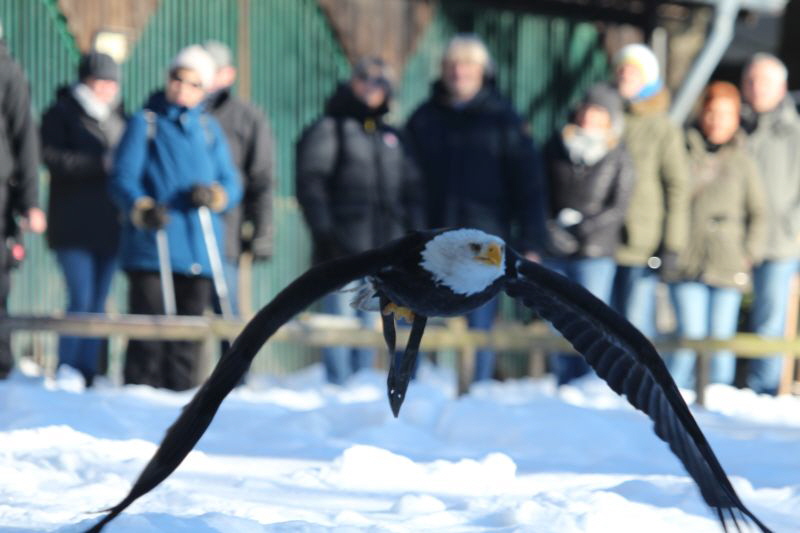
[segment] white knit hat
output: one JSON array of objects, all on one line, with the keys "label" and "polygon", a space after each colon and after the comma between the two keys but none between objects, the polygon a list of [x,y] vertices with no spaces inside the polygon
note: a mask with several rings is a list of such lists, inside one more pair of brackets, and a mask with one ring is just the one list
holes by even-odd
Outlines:
[{"label": "white knit hat", "polygon": [[213,84],[216,71],[216,65],[212,56],[200,45],[192,45],[184,48],[175,56],[170,65],[170,71],[177,69],[187,69],[195,71],[199,76],[202,84],[205,89],[209,89]]},{"label": "white knit hat", "polygon": [[642,44],[635,43],[626,45],[618,51],[614,58],[614,63],[617,67],[622,64],[628,63],[636,66],[643,75],[645,85],[650,85],[659,81],[661,77],[658,60],[650,48]]}]

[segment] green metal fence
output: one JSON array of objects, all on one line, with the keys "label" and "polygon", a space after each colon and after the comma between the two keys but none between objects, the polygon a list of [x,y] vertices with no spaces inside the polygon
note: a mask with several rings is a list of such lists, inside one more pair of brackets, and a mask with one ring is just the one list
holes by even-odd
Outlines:
[{"label": "green metal fence", "polygon": [[[275,209],[276,251],[273,260],[253,266],[253,305],[259,307],[307,266],[310,253],[307,232],[293,194],[294,143],[303,128],[322,112],[325,100],[338,81],[347,77],[348,63],[324,14],[315,0],[249,0],[247,13],[238,12],[243,3],[232,0],[161,0],[123,66],[123,95],[127,110],[139,109],[149,93],[163,85],[166,66],[181,46],[213,38],[229,44],[238,58],[238,46],[249,43],[251,100],[261,107],[270,119],[277,142],[277,192]],[[588,84],[606,75],[606,62],[595,28],[590,24],[493,9],[478,9],[468,2],[442,0],[435,16],[404,69],[391,117],[399,125],[429,93],[430,83],[438,76],[440,57],[446,41],[457,31],[475,31],[484,37],[496,61],[498,84],[530,122],[536,138],[542,141],[565,119],[568,107]],[[72,81],[79,53],[54,0],[0,0],[0,12],[10,50],[24,67],[32,83],[34,107],[39,113],[49,105],[58,85]],[[64,308],[64,288],[55,262],[42,237],[27,235],[28,259],[14,277],[10,306],[13,313],[45,313]],[[303,366],[315,357],[314,353],[285,345],[256,360],[259,369],[280,372]],[[33,348],[53,354],[55,337],[20,334],[14,339],[18,354]],[[125,311],[125,278],[120,274],[114,283],[110,308]],[[47,180],[43,177],[41,198],[46,206]]]}]

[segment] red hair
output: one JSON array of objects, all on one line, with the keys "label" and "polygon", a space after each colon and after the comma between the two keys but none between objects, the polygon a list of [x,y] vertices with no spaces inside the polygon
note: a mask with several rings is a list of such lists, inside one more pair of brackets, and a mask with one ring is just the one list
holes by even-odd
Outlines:
[{"label": "red hair", "polygon": [[712,101],[718,99],[728,99],[734,101],[738,109],[741,104],[741,99],[740,92],[734,84],[723,81],[715,81],[708,85],[705,91],[702,102],[702,107],[705,108]]}]

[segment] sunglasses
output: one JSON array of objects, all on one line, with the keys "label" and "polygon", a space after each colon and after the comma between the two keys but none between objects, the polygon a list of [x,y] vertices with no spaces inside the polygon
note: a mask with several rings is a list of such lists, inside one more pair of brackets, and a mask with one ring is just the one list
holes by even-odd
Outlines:
[{"label": "sunglasses", "polygon": [[203,88],[202,83],[188,80],[180,77],[176,72],[169,73],[169,79],[184,85],[188,85],[196,89],[202,90]]}]

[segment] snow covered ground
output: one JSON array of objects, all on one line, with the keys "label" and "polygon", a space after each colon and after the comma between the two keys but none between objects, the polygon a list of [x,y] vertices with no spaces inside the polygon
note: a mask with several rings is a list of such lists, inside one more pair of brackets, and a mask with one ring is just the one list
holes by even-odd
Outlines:
[{"label": "snow covered ground", "polygon": [[[235,533],[284,532],[527,531],[540,533],[633,532],[721,532],[695,487],[664,443],[654,437],[648,420],[594,378],[557,391],[551,380],[523,380],[477,386],[465,397],[455,398],[453,375],[424,366],[419,381],[412,383],[399,419],[392,418],[385,394],[385,375],[378,372],[361,373],[343,389],[324,385],[320,366],[284,378],[258,379],[228,397],[205,436],[179,469],[159,487],[135,503],[105,529],[110,533]],[[172,393],[139,386],[103,386],[84,392],[75,376],[63,375],[55,381],[19,374],[0,384],[0,532],[80,532],[100,516],[88,513],[115,504],[122,498],[191,393]],[[709,390],[707,409],[692,408],[744,503],[776,532],[800,532],[800,397],[769,398],[717,385]]]}]

